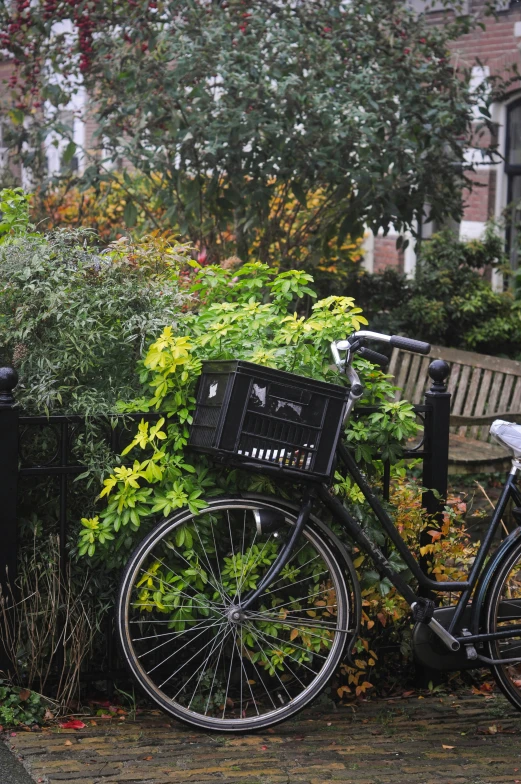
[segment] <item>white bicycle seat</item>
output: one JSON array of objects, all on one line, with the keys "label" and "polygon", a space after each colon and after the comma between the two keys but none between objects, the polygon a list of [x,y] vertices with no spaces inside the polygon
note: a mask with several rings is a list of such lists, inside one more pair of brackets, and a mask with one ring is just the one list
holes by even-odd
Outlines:
[{"label": "white bicycle seat", "polygon": [[516,459],[521,458],[521,425],[504,421],[499,419],[494,421],[490,428],[490,433],[496,441],[510,449],[513,453]]}]

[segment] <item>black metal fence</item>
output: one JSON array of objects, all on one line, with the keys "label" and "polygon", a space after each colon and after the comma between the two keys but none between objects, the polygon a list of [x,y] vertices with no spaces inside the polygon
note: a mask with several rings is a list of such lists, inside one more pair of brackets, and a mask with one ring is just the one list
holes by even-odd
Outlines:
[{"label": "black metal fence", "polygon": [[[60,568],[63,575],[67,563],[68,507],[68,489],[70,480],[85,472],[85,467],[74,455],[74,443],[78,433],[85,423],[85,416],[20,416],[15,400],[14,391],[18,380],[16,371],[11,368],[0,368],[0,513],[1,527],[0,568],[0,585],[14,584],[17,571],[18,520],[17,515],[17,487],[19,478],[26,476],[59,477],[59,526]],[[445,387],[450,368],[443,360],[434,360],[428,369],[432,384],[426,393],[424,404],[414,407],[424,424],[423,437],[416,447],[406,450],[405,457],[423,459],[423,487],[428,488],[423,497],[423,505],[430,514],[438,513],[447,492],[450,396]],[[37,461],[24,455],[24,442],[28,433],[35,429],[48,430],[53,434],[53,448],[45,460]],[[120,447],[122,429],[111,425],[111,420],[104,418],[107,441],[115,453]],[[161,414],[148,412],[125,415],[125,418],[155,420]],[[387,463],[384,475],[384,497],[389,498],[390,467]],[[357,416],[363,416],[376,409],[365,408],[357,410]]]}]

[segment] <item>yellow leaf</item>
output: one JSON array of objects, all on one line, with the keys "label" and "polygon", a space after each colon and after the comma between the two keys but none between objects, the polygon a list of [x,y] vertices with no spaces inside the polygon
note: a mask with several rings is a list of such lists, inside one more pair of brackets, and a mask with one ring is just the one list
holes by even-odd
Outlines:
[{"label": "yellow leaf", "polygon": [[454,749],[455,747],[451,745],[448,745],[442,744],[442,748],[445,749]]},{"label": "yellow leaf", "polygon": [[293,629],[290,634],[290,641],[292,641],[297,638],[299,634],[299,630],[297,629]]}]

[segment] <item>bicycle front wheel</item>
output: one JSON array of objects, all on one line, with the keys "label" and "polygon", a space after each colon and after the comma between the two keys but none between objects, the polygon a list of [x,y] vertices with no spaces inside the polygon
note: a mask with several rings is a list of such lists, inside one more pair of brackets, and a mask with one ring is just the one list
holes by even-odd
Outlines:
[{"label": "bicycle front wheel", "polygon": [[[507,660],[521,657],[521,542],[501,563],[491,586],[485,612],[487,633],[510,632],[514,635],[504,639],[493,640],[489,643],[487,653],[490,658]],[[507,698],[517,709],[521,711],[521,663],[510,663],[506,660],[505,663],[491,666],[496,682]]]},{"label": "bicycle front wheel", "polygon": [[[274,560],[296,517],[278,504],[229,498],[210,502],[198,515],[184,510],[158,526],[137,546],[123,574],[117,604],[117,627],[126,663],[146,694],[171,716],[201,728],[225,731],[248,731],[264,728],[284,720],[305,706],[322,690],[337,667],[344,650],[350,619],[350,596],[347,581],[328,543],[312,528],[307,525],[288,563],[250,611],[240,611],[241,598],[257,586]],[[254,513],[261,508],[280,512],[280,528],[265,534],[258,532]]]}]

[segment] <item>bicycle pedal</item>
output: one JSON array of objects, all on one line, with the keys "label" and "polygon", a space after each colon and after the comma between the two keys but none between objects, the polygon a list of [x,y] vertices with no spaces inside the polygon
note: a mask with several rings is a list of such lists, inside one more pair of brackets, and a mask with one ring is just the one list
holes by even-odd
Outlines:
[{"label": "bicycle pedal", "polygon": [[[464,643],[465,648],[466,656],[468,660],[474,660],[478,659],[478,655],[477,651],[475,647],[472,643]],[[472,636],[470,631],[466,628],[462,630],[462,636]]]}]

